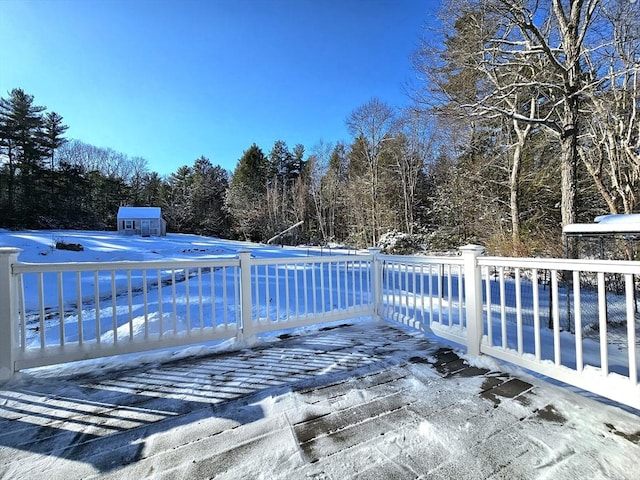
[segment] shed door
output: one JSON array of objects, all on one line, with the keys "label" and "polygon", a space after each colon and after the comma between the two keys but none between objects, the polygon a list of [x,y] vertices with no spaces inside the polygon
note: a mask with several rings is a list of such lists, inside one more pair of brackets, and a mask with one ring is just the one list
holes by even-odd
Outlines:
[{"label": "shed door", "polygon": [[141,220],[141,236],[146,237],[150,236],[150,221],[148,220]]}]

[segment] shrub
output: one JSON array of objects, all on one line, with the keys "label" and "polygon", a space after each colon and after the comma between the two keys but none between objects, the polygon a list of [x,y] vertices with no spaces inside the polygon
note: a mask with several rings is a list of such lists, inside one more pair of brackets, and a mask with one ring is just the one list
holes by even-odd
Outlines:
[{"label": "shrub", "polygon": [[423,251],[423,248],[419,236],[396,231],[390,231],[380,237],[378,245],[382,250],[383,253],[391,254],[406,255],[414,254]]},{"label": "shrub", "polygon": [[55,242],[55,248],[59,250],[79,251],[83,251],[84,247],[80,244],[76,243],[67,243],[63,241],[59,240]]}]

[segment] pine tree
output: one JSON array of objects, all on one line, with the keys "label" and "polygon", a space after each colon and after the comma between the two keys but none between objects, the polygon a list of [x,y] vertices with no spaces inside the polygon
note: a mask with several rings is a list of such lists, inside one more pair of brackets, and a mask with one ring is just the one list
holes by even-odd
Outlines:
[{"label": "pine tree", "polygon": [[[33,96],[27,94],[21,89],[16,88],[11,91],[8,98],[0,98],[0,153],[6,158],[7,180],[7,199],[5,208],[9,218],[13,218],[14,223],[20,216],[27,219],[28,226],[35,226],[34,211],[39,199],[39,193],[35,187],[42,165],[42,160],[47,154],[42,141],[43,112],[45,107],[33,105]],[[18,198],[16,190],[18,171],[22,182],[22,198]]]},{"label": "pine tree", "polygon": [[68,128],[68,126],[62,123],[63,117],[55,112],[49,112],[44,115],[43,122],[45,145],[49,151],[50,159],[50,168],[53,173],[55,164],[54,159],[55,150],[68,141],[62,136]]},{"label": "pine tree", "polygon": [[260,240],[265,238],[266,210],[265,206],[266,196],[266,181],[269,165],[265,153],[254,143],[243,155],[238,162],[230,181],[225,200],[225,206],[232,220],[235,233],[246,239]]}]

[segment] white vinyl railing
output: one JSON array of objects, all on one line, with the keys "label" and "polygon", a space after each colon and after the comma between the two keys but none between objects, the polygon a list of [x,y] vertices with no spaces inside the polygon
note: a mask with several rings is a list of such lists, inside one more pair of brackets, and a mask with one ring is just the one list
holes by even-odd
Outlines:
[{"label": "white vinyl railing", "polygon": [[640,262],[482,257],[482,246],[463,246],[459,256],[382,256],[376,248],[367,255],[255,259],[247,251],[227,260],[48,264],[28,264],[17,261],[19,249],[0,248],[0,378],[7,378],[18,370],[36,366],[232,338],[351,318],[373,316],[401,323],[466,346],[469,356],[490,355],[640,409],[640,387],[638,383],[638,357],[636,280],[640,274]]},{"label": "white vinyl railing", "polygon": [[[484,333],[480,348],[481,352],[513,363],[640,409],[640,388],[638,384],[638,358],[640,350],[637,340],[636,278],[640,275],[640,262],[554,259],[531,259],[478,257],[478,267],[482,272],[484,295]],[[607,277],[619,276],[624,286],[621,292],[612,291],[607,285]]]},{"label": "white vinyl railing", "polygon": [[274,259],[254,259],[249,252],[240,252],[238,258],[207,260],[94,263],[63,263],[41,264],[17,262],[18,249],[0,249],[0,377],[7,377],[20,369],[73,361],[239,337],[362,316],[371,316],[373,312],[372,256],[345,256]]},{"label": "white vinyl railing", "polygon": [[350,256],[254,259],[251,260],[251,320],[246,322],[252,333],[260,333],[320,323],[324,323],[362,316],[372,316],[374,304],[372,292],[372,256]]},{"label": "white vinyl railing", "polygon": [[[410,257],[377,255],[376,259],[382,270],[382,296],[379,314],[385,319],[400,322],[466,346],[470,355],[487,354],[636,408],[640,410],[640,387],[638,383],[638,320],[636,300],[636,280],[640,274],[640,262],[488,257],[481,256],[482,249],[471,246],[462,248],[460,257]],[[612,291],[608,284],[612,277],[621,277],[622,292]]]}]

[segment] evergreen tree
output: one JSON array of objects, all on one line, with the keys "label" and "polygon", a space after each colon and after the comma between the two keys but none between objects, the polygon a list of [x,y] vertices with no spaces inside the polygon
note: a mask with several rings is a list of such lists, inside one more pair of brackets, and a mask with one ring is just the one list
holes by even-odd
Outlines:
[{"label": "evergreen tree", "polygon": [[[16,88],[11,91],[8,98],[0,98],[0,152],[6,159],[7,195],[5,208],[10,225],[15,225],[20,217],[26,220],[27,226],[35,226],[35,207],[38,203],[38,193],[35,187],[42,168],[42,159],[47,155],[42,140],[43,112],[45,107],[33,105],[33,96],[27,94],[21,89]],[[21,186],[21,191],[17,193],[17,172],[20,172]]]},{"label": "evergreen tree", "polygon": [[265,206],[266,194],[266,177],[269,170],[269,164],[263,152],[257,145],[253,144],[249,149],[245,151],[237,164],[230,181],[225,200],[225,206],[231,218],[233,231],[238,235],[246,239],[260,240],[264,239],[264,226],[266,219],[266,210]]},{"label": "evergreen tree", "polygon": [[228,185],[228,174],[221,166],[214,166],[206,157],[202,156],[196,160],[192,169],[192,181],[191,204],[193,211],[193,231],[198,234],[224,237],[228,235],[229,225],[227,212],[224,207],[225,195]]},{"label": "evergreen tree", "polygon": [[63,117],[55,112],[47,112],[44,116],[43,121],[44,135],[46,148],[48,149],[50,158],[50,169],[53,173],[54,167],[54,157],[55,151],[67,141],[63,136],[69,126],[63,124]]}]

